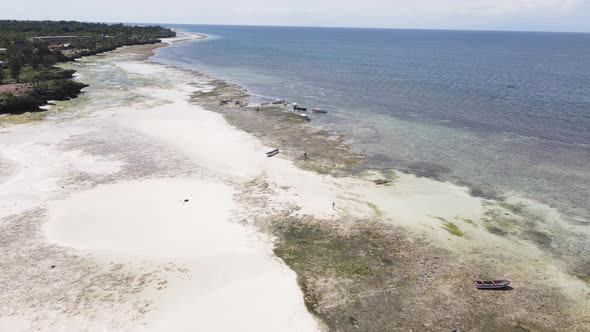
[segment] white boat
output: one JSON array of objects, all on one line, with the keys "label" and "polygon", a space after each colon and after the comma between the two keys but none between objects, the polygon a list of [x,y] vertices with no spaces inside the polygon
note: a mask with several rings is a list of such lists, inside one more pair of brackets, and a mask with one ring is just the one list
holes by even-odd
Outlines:
[{"label": "white boat", "polygon": [[312,119],[308,117],[307,114],[302,113],[301,115],[300,113],[300,117],[308,121],[309,121]]}]

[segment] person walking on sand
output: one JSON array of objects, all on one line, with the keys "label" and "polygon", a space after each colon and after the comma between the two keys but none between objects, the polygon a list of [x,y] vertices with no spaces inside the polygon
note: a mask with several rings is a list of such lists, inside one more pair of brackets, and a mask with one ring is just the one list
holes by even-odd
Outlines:
[{"label": "person walking on sand", "polygon": [[333,210],[335,210],[335,202],[333,202],[332,205]]}]

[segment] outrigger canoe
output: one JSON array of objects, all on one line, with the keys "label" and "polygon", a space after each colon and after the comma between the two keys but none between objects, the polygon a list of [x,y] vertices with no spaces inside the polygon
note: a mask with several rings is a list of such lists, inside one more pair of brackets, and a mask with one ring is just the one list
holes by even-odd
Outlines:
[{"label": "outrigger canoe", "polygon": [[275,149],[275,150],[270,151],[266,153],[267,157],[269,157],[269,158],[274,156],[280,153],[279,149]]},{"label": "outrigger canoe", "polygon": [[378,185],[382,185],[391,183],[391,181],[389,180],[384,179],[380,179],[378,180],[374,180],[373,182]]},{"label": "outrigger canoe", "polygon": [[474,280],[473,282],[476,288],[481,289],[499,289],[506,288],[510,284],[510,280]]}]

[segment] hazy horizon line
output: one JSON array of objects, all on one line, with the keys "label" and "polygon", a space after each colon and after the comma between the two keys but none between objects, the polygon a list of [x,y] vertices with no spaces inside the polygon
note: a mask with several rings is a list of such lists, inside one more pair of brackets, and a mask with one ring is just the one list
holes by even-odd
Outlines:
[{"label": "hazy horizon line", "polygon": [[265,27],[296,28],[312,28],[341,29],[362,29],[385,30],[410,30],[433,31],[462,31],[467,32],[471,31],[476,32],[512,32],[535,33],[563,33],[586,34],[590,34],[590,31],[563,31],[541,30],[524,30],[502,29],[484,29],[472,28],[468,29],[446,28],[420,28],[398,27],[377,27],[355,26],[325,26],[303,25],[269,25],[247,24],[224,24],[202,23],[194,23],[154,22],[124,22],[102,21],[69,20],[35,19],[28,19],[26,20],[20,19],[0,18],[0,20],[17,21],[35,21],[40,22],[44,21],[55,22],[63,21],[87,23],[121,24],[136,25],[160,25],[164,26],[173,25],[186,25],[219,26],[226,26]]},{"label": "hazy horizon line", "polygon": [[374,27],[352,26],[324,26],[302,25],[268,25],[246,24],[215,24],[193,23],[143,23],[121,22],[117,22],[115,23],[130,24],[155,24],[164,26],[169,25],[186,25],[219,26],[228,26],[267,27],[298,28],[316,28],[339,29],[362,29],[385,30],[412,30],[435,31],[463,31],[470,32],[468,31],[479,32],[515,32],[538,33],[565,33],[586,34],[590,34],[590,31],[561,31],[539,30],[520,30],[500,29],[496,30],[484,29],[464,29],[442,28],[414,28],[392,27]]}]

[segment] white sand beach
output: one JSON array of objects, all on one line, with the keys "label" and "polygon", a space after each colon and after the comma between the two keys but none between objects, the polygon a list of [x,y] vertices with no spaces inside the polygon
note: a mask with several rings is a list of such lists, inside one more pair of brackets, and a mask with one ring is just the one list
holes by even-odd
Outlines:
[{"label": "white sand beach", "polygon": [[[533,271],[543,271],[543,283],[555,285],[575,303],[580,313],[586,312],[587,285],[564,272],[559,263],[529,243],[500,238],[469,222],[482,219],[486,201],[470,195],[467,188],[401,173],[392,186],[376,187],[370,177],[338,178],[302,170],[284,156],[267,158],[265,152],[272,149],[254,136],[231,127],[221,115],[190,103],[188,98],[197,88],[192,73],[144,60],[133,60],[133,51],[83,59],[75,64],[83,79],[104,70],[141,83],[121,95],[112,87],[120,83],[92,86],[80,100],[58,104],[69,111],[52,113],[43,121],[2,127],[0,133],[0,200],[1,250],[5,272],[0,279],[0,331],[52,330],[249,331],[316,331],[324,329],[323,324],[307,310],[295,272],[273,254],[273,239],[255,230],[250,221],[282,211],[292,216],[310,216],[330,223],[344,217],[373,218],[425,236],[434,244],[468,261],[474,253],[501,247],[510,264],[523,263],[501,275],[523,281]],[[466,237],[451,236],[434,217],[458,222]],[[265,204],[251,204],[240,196],[246,189]],[[254,181],[264,182],[272,191],[247,187]],[[102,99],[106,100],[104,109],[95,109]]]},{"label": "white sand beach", "polygon": [[[245,331],[313,331],[318,329],[318,324],[305,307],[294,273],[272,255],[272,243],[239,222],[239,210],[247,209],[233,200],[234,189],[222,180],[227,174],[247,176],[238,165],[206,156],[222,148],[230,148],[229,154],[246,147],[241,156],[246,159],[253,149],[242,134],[225,125],[219,116],[190,105],[185,101],[187,90],[175,86],[163,91],[141,91],[146,97],[167,98],[163,106],[151,108],[127,107],[108,111],[108,117],[89,115],[60,124],[59,120],[10,127],[4,131],[1,160],[5,170],[1,185],[2,218],[39,208],[45,211],[38,230],[44,232],[36,241],[67,248],[68,253],[89,257],[98,270],[91,272],[100,275],[113,266],[130,271],[131,284],[146,283],[138,292],[122,288],[115,297],[124,297],[108,305],[98,298],[108,293],[91,295],[75,281],[79,276],[72,276],[72,284],[55,291],[42,274],[55,271],[70,272],[58,262],[55,267],[41,266],[42,275],[30,276],[38,281],[31,287],[21,284],[1,297],[0,330],[168,330]],[[109,140],[99,130],[105,126],[138,133],[133,135],[141,140],[144,131],[166,144],[171,140],[183,141],[180,146],[168,146],[171,151],[186,147],[193,161],[181,171],[195,174],[177,177],[147,177],[134,180],[116,176],[127,164],[108,155],[97,155],[62,148],[64,141],[90,133],[98,134],[101,140]],[[80,306],[73,304],[76,315],[65,314],[51,302],[41,311],[34,310],[22,294],[42,289],[55,294],[57,303],[65,301],[65,292],[85,294]],[[78,172],[88,177],[114,175],[112,183],[99,184],[86,189],[66,188],[62,185],[70,175]],[[140,63],[123,63],[122,67],[137,75],[149,75],[163,69],[159,66]],[[226,142],[218,135],[207,137],[214,131],[229,135]],[[138,280],[146,273],[155,279]],[[170,173],[177,173],[176,165],[170,165]],[[204,143],[220,139],[219,144]],[[101,287],[101,285],[87,285],[83,287]],[[166,132],[157,137],[160,129]],[[184,154],[181,150],[171,154]]]}]

